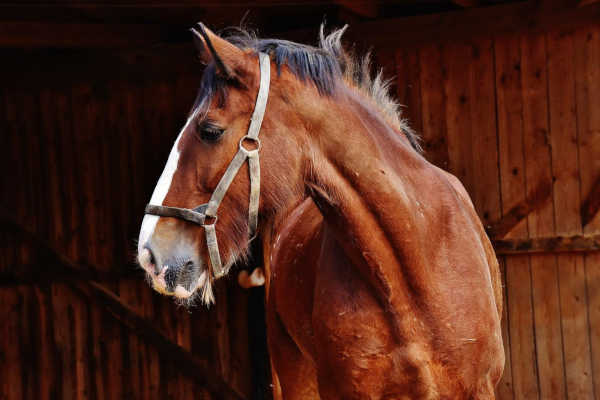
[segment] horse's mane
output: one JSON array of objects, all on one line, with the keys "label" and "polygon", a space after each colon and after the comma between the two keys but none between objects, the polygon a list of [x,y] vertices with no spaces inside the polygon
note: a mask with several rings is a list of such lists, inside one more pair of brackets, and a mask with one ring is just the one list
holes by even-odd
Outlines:
[{"label": "horse's mane", "polygon": [[[383,114],[387,121],[405,134],[415,151],[421,152],[418,135],[409,127],[407,121],[402,116],[400,105],[390,93],[391,79],[384,79],[382,70],[378,70],[374,77],[371,73],[371,58],[369,52],[363,57],[356,57],[354,53],[344,50],[341,39],[348,25],[324,35],[324,25],[320,25],[319,46],[315,47],[285,40],[273,39],[259,39],[253,32],[239,28],[230,28],[223,33],[224,38],[241,49],[251,49],[269,54],[276,65],[279,74],[282,65],[286,65],[299,79],[313,83],[321,95],[333,95],[337,83],[341,80],[354,87],[373,102]],[[214,93],[219,92],[223,93],[224,86],[215,75],[215,68],[207,68],[204,74],[197,103],[203,102]]]}]

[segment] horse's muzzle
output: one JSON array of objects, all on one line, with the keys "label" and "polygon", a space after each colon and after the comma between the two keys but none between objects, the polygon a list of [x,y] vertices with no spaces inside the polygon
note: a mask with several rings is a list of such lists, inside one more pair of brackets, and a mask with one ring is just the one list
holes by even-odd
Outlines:
[{"label": "horse's muzzle", "polygon": [[177,255],[163,259],[151,246],[144,246],[141,252],[138,256],[139,263],[146,272],[154,288],[161,293],[183,298],[187,298],[191,296],[199,285],[199,281],[201,277],[201,267],[196,265],[190,258],[181,255]]}]

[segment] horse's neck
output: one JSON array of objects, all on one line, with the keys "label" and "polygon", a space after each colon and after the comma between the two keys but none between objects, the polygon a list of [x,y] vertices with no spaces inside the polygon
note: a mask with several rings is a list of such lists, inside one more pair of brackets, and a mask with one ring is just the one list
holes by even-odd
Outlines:
[{"label": "horse's neck", "polygon": [[[379,121],[368,121],[362,116],[358,122],[349,117],[342,132],[320,132],[321,156],[314,160],[312,179],[308,184],[312,191],[312,196],[323,215],[327,224],[335,233],[340,244],[363,274],[372,284],[379,299],[393,317],[392,321],[396,324],[402,324],[400,315],[404,313],[414,314],[414,310],[419,308],[415,303],[425,283],[412,272],[419,269],[427,258],[422,243],[435,238],[427,237],[435,210],[427,210],[418,187],[417,177],[428,185],[435,181],[440,181],[439,173],[398,137],[377,137],[371,132],[361,132],[356,130],[376,126]],[[398,333],[406,330],[396,325]],[[388,125],[380,129],[390,129]]]}]

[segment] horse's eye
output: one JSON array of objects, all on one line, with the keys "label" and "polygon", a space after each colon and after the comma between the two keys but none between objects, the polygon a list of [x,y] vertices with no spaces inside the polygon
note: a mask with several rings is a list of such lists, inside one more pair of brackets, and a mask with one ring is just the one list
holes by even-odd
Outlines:
[{"label": "horse's eye", "polygon": [[204,141],[209,142],[215,142],[220,139],[223,134],[225,130],[219,127],[213,122],[208,120],[205,120],[198,124],[197,132],[199,137]]}]

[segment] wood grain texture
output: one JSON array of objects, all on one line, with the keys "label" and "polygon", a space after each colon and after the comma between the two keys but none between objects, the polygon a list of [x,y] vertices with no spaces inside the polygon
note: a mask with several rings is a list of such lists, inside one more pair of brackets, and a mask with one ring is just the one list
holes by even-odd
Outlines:
[{"label": "wood grain texture", "polygon": [[527,218],[529,214],[544,206],[552,197],[552,182],[543,182],[529,192],[526,199],[518,203],[504,213],[504,215],[500,220],[489,223],[486,229],[490,237],[501,239],[507,235],[516,226]]},{"label": "wood grain texture", "polygon": [[[600,249],[600,235],[588,235],[584,236],[578,235],[573,236],[562,236],[540,237],[525,239],[499,239],[491,241],[495,250],[498,255],[512,255],[537,254],[544,255],[566,253],[597,253]],[[552,262],[549,268],[552,269]]]},{"label": "wood grain texture", "polygon": [[[576,72],[575,77],[576,91],[579,167],[582,199],[590,199],[600,197],[596,190],[600,184],[600,115],[597,111],[600,107],[600,25],[595,25],[578,30],[575,34],[575,58]],[[584,261],[587,295],[591,357],[593,372],[592,378],[596,397],[600,396],[600,253],[584,255]],[[588,207],[593,201],[584,200],[582,207],[582,216],[583,232],[588,235],[600,233],[600,216]]]},{"label": "wood grain texture", "polygon": [[412,48],[395,52],[395,59],[396,91],[398,100],[401,105],[402,116],[413,130],[418,133],[423,132],[423,126],[421,116],[421,97],[420,74],[420,66],[419,57],[417,49]]},{"label": "wood grain texture", "polygon": [[[500,166],[500,179],[502,195],[502,209],[505,213],[526,198],[525,166],[523,140],[523,122],[520,39],[518,35],[501,36],[494,39],[496,82],[496,98],[499,144]],[[520,255],[506,258],[506,280],[513,383],[515,399],[531,399],[539,396],[538,373],[534,334],[534,323],[530,261],[528,256]],[[526,222],[522,221],[513,228],[507,237],[514,238],[526,238],[528,234]]]},{"label": "wood grain texture", "polygon": [[435,165],[443,169],[448,170],[449,166],[449,159],[447,143],[447,135],[446,120],[443,116],[446,108],[446,96],[444,88],[444,82],[447,71],[442,61],[442,47],[435,44],[431,44],[419,48],[420,83],[421,91],[421,114],[422,128],[421,135],[423,142],[424,154],[427,159]]},{"label": "wood grain texture", "polygon": [[[580,214],[580,187],[578,161],[576,108],[575,95],[575,58],[573,33],[568,32],[554,32],[547,35],[550,129],[552,151],[552,168],[554,179],[554,197],[556,229],[556,234],[569,235],[582,233]],[[566,389],[569,397],[584,398],[593,393],[585,277],[582,255],[558,255],[558,263],[560,299],[566,381]]]},{"label": "wood grain texture", "polygon": [[2,333],[0,336],[2,338],[3,356],[3,363],[5,367],[0,369],[0,392],[4,395],[7,400],[15,400],[23,398],[22,377],[23,377],[20,350],[19,326],[20,310],[20,306],[18,300],[18,294],[15,290],[9,289],[0,289],[0,305],[2,312],[6,319],[0,328]]},{"label": "wood grain texture", "polygon": [[[527,190],[527,201],[538,205],[526,216],[529,236],[533,240],[539,237],[555,235],[552,194],[551,150],[549,139],[548,114],[548,86],[546,68],[547,55],[544,35],[537,34],[520,36],[521,52],[521,75],[523,110],[523,131],[525,164],[525,175]],[[535,335],[540,397],[546,399],[562,399],[566,397],[564,374],[557,263],[554,255],[541,254],[530,257],[535,329]]]},{"label": "wood grain texture", "polygon": [[[458,175],[467,187],[486,226],[535,196],[537,185],[552,185],[552,199],[527,215],[511,232],[500,254],[520,253],[500,256],[506,285],[503,323],[506,357],[505,373],[497,389],[498,398],[587,398],[600,393],[600,253],[538,254],[542,251],[576,251],[596,248],[595,236],[600,234],[600,216],[593,212],[594,187],[600,176],[600,33],[597,18],[597,4],[553,16],[528,13],[532,6],[517,4],[507,8],[495,6],[458,15],[430,16],[392,21],[374,30],[375,23],[360,23],[361,40],[377,44],[376,63],[397,74],[396,90],[413,127],[422,134],[426,157],[435,164]],[[201,70],[191,63],[193,50],[173,47],[110,53],[110,51],[5,53],[0,89],[0,129],[5,139],[0,162],[6,173],[0,177],[0,206],[31,227],[71,259],[101,265],[104,272],[121,277],[134,268],[132,255],[144,205],[150,196],[175,137],[195,96]],[[0,335],[0,351],[15,369],[0,369],[0,392],[14,398],[212,398],[205,386],[181,371],[181,366],[160,355],[155,344],[126,330],[86,298],[69,289],[65,275],[54,271],[57,266],[16,236],[0,231],[0,272],[15,277],[10,287],[0,288],[2,315],[9,315]],[[145,283],[131,279],[115,282],[111,289],[182,348],[199,358],[203,368],[216,367],[239,392],[249,395],[253,387],[245,321],[247,299],[228,285],[218,299],[228,304],[220,310],[194,309],[192,315],[152,292]],[[129,46],[152,39],[152,35],[125,43],[123,38],[72,38],[101,48],[100,40]],[[60,31],[53,37],[25,37],[29,42],[60,39]],[[47,269],[44,275],[23,267],[25,262]],[[25,286],[14,283],[29,274],[32,279]],[[41,277],[57,278],[46,285]],[[15,323],[13,315],[27,315]],[[514,29],[520,34],[503,34]],[[448,30],[440,31],[440,21]]]},{"label": "wood grain texture", "polygon": [[468,83],[469,91],[469,98],[473,99],[470,104],[471,124],[471,137],[463,139],[472,141],[472,165],[474,178],[473,183],[473,190],[470,195],[480,218],[485,227],[490,221],[498,219],[501,215],[498,146],[495,121],[496,121],[493,42],[490,38],[472,40],[470,44],[470,75]]},{"label": "wood grain texture", "polygon": [[471,97],[468,84],[470,76],[471,47],[465,43],[455,43],[443,47],[443,62],[447,69],[447,74],[444,84],[444,88],[446,96],[446,107],[445,112],[449,161],[449,171],[458,177],[469,193],[473,193],[474,187],[473,154],[472,149],[471,104],[476,100]]},{"label": "wood grain texture", "polygon": [[505,365],[503,375],[496,388],[496,395],[499,400],[511,400],[515,398],[513,383],[510,336],[509,331],[509,322],[508,305],[507,301],[508,295],[506,288],[506,263],[505,257],[499,257],[499,263],[503,285],[503,297],[502,328],[503,343],[505,352]]},{"label": "wood grain texture", "polygon": [[[37,231],[70,259],[100,266],[101,274],[123,276],[124,269],[133,268],[130,257],[143,209],[170,148],[196,92],[197,75],[144,82],[119,80],[92,84],[76,84],[64,79],[62,87],[55,82],[38,90],[11,90],[3,88],[1,92],[0,125],[10,141],[3,151],[14,156],[5,160],[13,172],[2,179],[1,206],[16,210],[10,217]],[[19,340],[10,335],[2,343],[2,352],[11,345],[15,360],[20,360],[11,370],[14,376],[1,375],[0,384],[12,382],[10,392],[17,398],[138,398],[153,399],[165,394],[175,398],[193,398],[204,391],[206,399],[211,397],[197,378],[180,372],[181,366],[167,361],[162,362],[154,344],[140,339],[139,335],[125,334],[122,326],[90,300],[71,291],[66,283],[70,276],[33,243],[7,232],[15,240],[15,246],[2,247],[0,260],[3,273],[15,268],[16,276],[23,276],[20,265],[37,265],[45,271],[40,275],[59,279],[45,290],[43,280],[31,280],[32,287],[14,285],[6,288],[8,296],[16,296],[19,312],[28,315],[26,319],[10,318],[19,324],[12,328]],[[159,297],[161,315],[173,319],[173,340],[191,350],[191,316],[168,299]],[[128,294],[147,318],[155,318],[154,295],[139,275],[136,281],[110,284],[113,290]],[[250,393],[252,386],[245,371],[250,371],[247,341],[236,341],[236,370],[235,376],[240,388]],[[195,318],[209,318],[204,310],[197,310]],[[244,318],[238,313],[236,328],[243,334],[240,323]],[[204,332],[196,332],[197,337],[210,335],[207,324]],[[95,275],[93,269],[90,275],[76,279],[81,283]],[[156,93],[170,98],[155,101]],[[148,137],[154,142],[150,148],[145,141]],[[21,361],[30,367],[25,370],[20,368]]]}]

